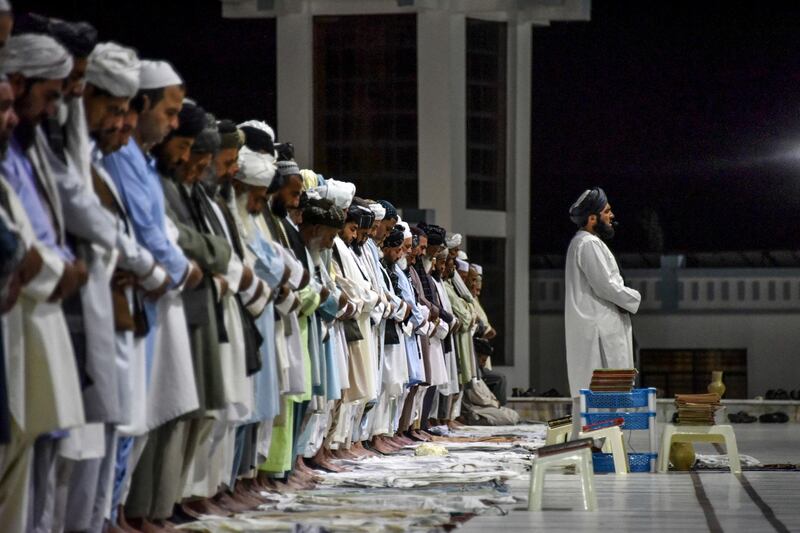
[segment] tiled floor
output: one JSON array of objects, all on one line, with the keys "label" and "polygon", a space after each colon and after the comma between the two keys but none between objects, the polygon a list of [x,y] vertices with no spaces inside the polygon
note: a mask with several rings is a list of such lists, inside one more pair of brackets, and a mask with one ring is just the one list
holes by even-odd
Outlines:
[{"label": "tiled floor", "polygon": [[[482,533],[498,529],[505,533],[528,531],[569,532],[586,531],[623,532],[664,531],[685,533],[707,531],[741,532],[750,533],[800,531],[800,472],[746,472],[740,478],[725,472],[614,475],[608,474],[594,476],[600,510],[594,513],[581,511],[579,478],[573,475],[548,474],[542,512],[527,512],[525,503],[512,507],[506,516],[481,516],[468,521],[460,531]],[[735,426],[740,453],[752,456],[764,463],[800,463],[800,424],[754,424]],[[527,479],[516,479],[509,483],[513,494],[527,501]],[[630,443],[639,450],[646,449],[646,442],[635,437]],[[716,453],[710,445],[697,445],[697,453]],[[697,493],[705,494],[708,502],[704,509]]]}]

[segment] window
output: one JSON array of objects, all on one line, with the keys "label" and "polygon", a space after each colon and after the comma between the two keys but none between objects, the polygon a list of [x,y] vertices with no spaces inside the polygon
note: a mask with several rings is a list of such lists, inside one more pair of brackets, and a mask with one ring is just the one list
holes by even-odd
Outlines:
[{"label": "window", "polygon": [[[504,238],[481,237],[467,236],[466,240],[467,246],[466,250],[470,262],[479,264],[483,267],[482,286],[480,302],[492,326],[497,332],[497,336],[491,341],[494,349],[494,355],[491,362],[495,365],[513,365],[513,352],[505,342],[510,339],[510,333],[506,326],[505,296],[506,292],[505,273],[505,251],[506,243]],[[556,302],[561,298],[560,294],[552,294]]]},{"label": "window", "polygon": [[736,399],[747,398],[747,349],[641,349],[640,354],[640,369],[641,387],[656,387],[660,398],[672,397],[676,394],[705,393],[711,378],[711,371],[724,369],[724,382],[726,386],[725,398]]},{"label": "window", "polygon": [[314,169],[327,177],[352,181],[356,184],[359,196],[376,199],[387,199],[399,207],[417,208],[418,202],[417,147],[417,74],[416,15],[401,15],[359,16],[319,16],[314,19]]},{"label": "window", "polygon": [[506,210],[506,167],[507,81],[507,24],[502,22],[466,19],[466,95],[467,209]]}]

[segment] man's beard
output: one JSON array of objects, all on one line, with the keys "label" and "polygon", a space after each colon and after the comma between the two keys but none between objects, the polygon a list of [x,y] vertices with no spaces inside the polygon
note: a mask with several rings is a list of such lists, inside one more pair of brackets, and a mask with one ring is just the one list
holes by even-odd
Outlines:
[{"label": "man's beard", "polygon": [[199,182],[204,188],[208,195],[213,198],[216,194],[219,187],[218,181],[215,170],[213,165],[209,165],[203,172],[199,178]]},{"label": "man's beard", "polygon": [[426,273],[430,272],[432,265],[432,260],[426,256],[425,256],[423,257],[422,258],[422,263],[423,269]]},{"label": "man's beard", "polygon": [[596,233],[602,240],[606,241],[610,240],[614,237],[615,233],[614,223],[607,224],[599,219],[595,229]]},{"label": "man's beard", "polygon": [[399,268],[403,271],[406,271],[408,267],[408,262],[407,257],[403,256],[405,257],[400,258],[396,263]]},{"label": "man's beard", "polygon": [[26,150],[34,143],[36,135],[36,124],[25,121],[20,121],[18,125],[14,129],[13,135],[23,150]]},{"label": "man's beard", "polygon": [[95,141],[98,148],[104,155],[109,154],[120,148],[115,142],[118,132],[118,128],[111,128],[113,129],[95,131],[89,132],[91,138]]},{"label": "man's beard", "polygon": [[270,210],[272,214],[279,218],[285,218],[288,214],[288,210],[286,206],[279,196],[275,196],[273,200],[270,205]]}]

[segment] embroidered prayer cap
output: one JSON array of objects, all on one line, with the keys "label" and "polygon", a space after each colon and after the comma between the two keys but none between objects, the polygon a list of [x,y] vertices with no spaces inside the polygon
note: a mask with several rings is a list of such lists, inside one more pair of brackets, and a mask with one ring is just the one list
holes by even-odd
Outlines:
[{"label": "embroidered prayer cap", "polygon": [[471,263],[470,266],[473,270],[475,270],[478,275],[481,276],[482,276],[483,270],[481,265],[473,263]]}]

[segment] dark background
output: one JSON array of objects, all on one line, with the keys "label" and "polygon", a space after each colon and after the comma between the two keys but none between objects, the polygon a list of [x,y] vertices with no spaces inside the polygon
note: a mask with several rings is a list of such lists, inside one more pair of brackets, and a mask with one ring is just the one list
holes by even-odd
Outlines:
[{"label": "dark background", "polygon": [[655,251],[682,252],[797,248],[797,213],[800,206],[800,72],[800,4],[781,2],[646,2],[594,0],[589,23],[554,23],[551,27],[534,29],[533,43],[532,136],[532,253],[563,253],[574,230],[567,217],[567,209],[583,190],[596,184],[604,187],[621,225],[612,247],[621,252]]},{"label": "dark background", "polygon": [[141,58],[170,60],[187,84],[188,95],[219,117],[242,121],[258,117],[276,128],[276,67],[275,60],[276,36],[274,19],[222,19],[222,4],[217,0],[28,0],[11,2],[16,16],[31,12],[69,20],[86,20],[97,28],[100,42],[111,40],[137,49]]},{"label": "dark background", "polygon": [[[680,252],[795,249],[800,195],[800,53],[800,3],[705,1],[701,2],[593,0],[590,22],[557,23],[533,30],[532,147],[532,253],[563,253],[574,230],[565,213],[580,191],[595,184],[605,187],[621,226],[612,247],[619,252]],[[114,40],[137,48],[143,58],[169,58],[186,80],[190,95],[218,116],[241,120],[258,117],[276,126],[275,21],[271,19],[223,20],[218,0],[168,1],[31,0],[13,2],[17,14],[30,10],[73,20],[86,19],[98,28],[101,40]]]}]

